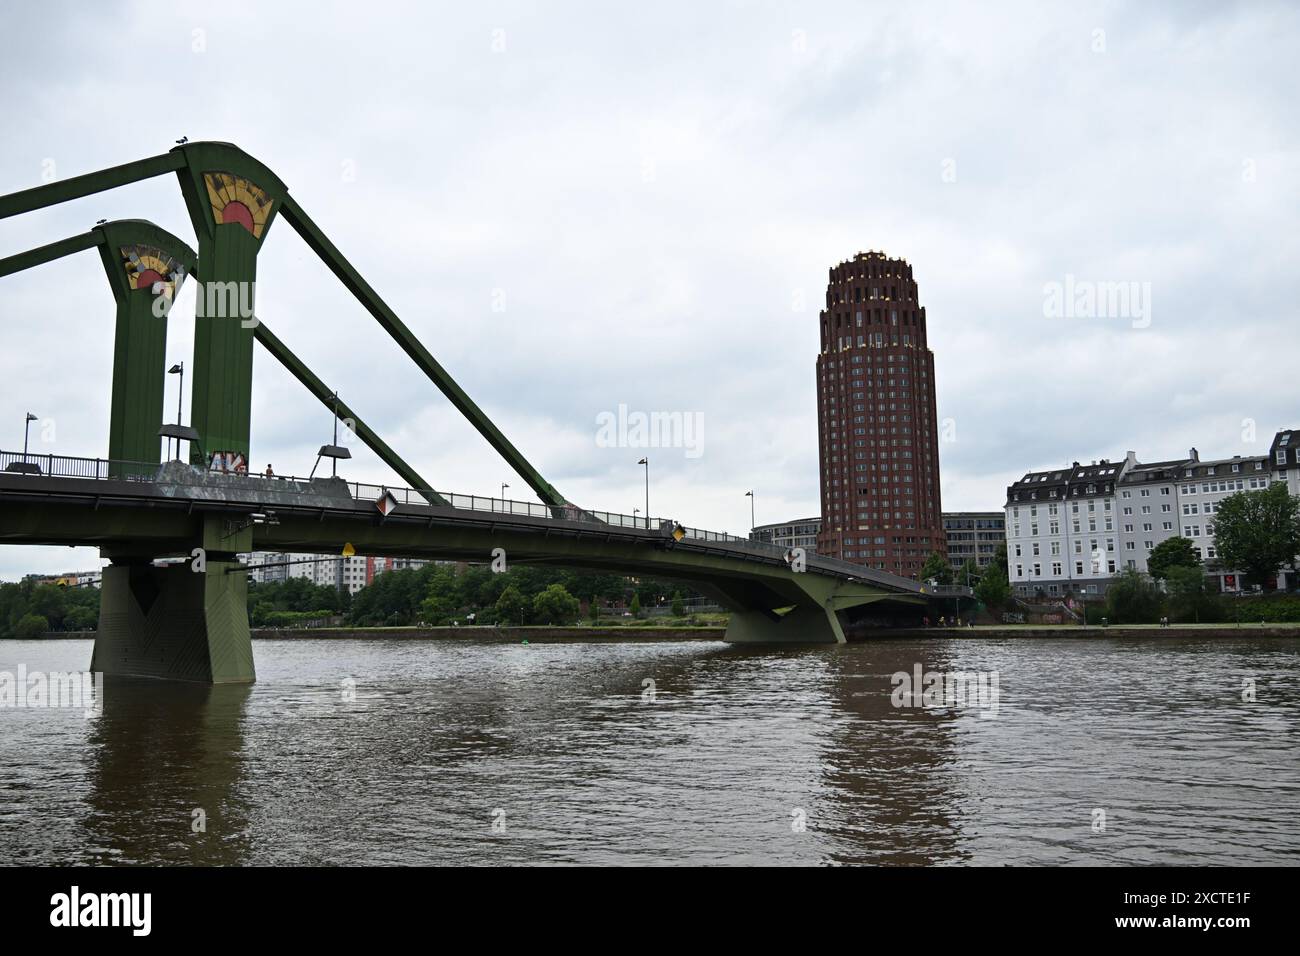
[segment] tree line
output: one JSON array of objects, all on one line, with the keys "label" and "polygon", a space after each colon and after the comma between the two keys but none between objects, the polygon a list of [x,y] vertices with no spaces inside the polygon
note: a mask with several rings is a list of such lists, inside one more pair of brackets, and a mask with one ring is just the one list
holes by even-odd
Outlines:
[{"label": "tree line", "polygon": [[477,564],[459,569],[453,565],[435,564],[416,569],[385,572],[354,596],[346,620],[356,626],[446,625],[454,622],[484,624],[571,624],[578,620],[586,603],[589,616],[598,617],[601,613],[640,616],[644,608],[655,606],[669,607],[675,615],[683,615],[685,598],[698,596],[681,586],[660,581],[632,579],[616,574],[574,570],[547,566],[515,566],[499,574]]},{"label": "tree line", "polygon": [[37,584],[29,578],[20,582],[0,584],[0,638],[35,638],[51,631],[94,631],[98,626],[100,596],[100,589],[88,587],[66,587],[49,584]]},{"label": "tree line", "polygon": [[[499,574],[486,567],[431,564],[419,568],[384,572],[356,594],[296,577],[280,582],[248,582],[249,623],[254,627],[288,627],[336,617],[353,626],[442,626],[454,622],[490,624],[571,624],[578,620],[586,604],[589,616],[630,614],[639,618],[645,608],[664,606],[680,617],[685,615],[685,599],[699,596],[680,585],[544,566],[517,566]],[[99,623],[100,589],[37,584],[28,579],[18,583],[0,584],[0,638],[35,638],[49,632],[94,631]]]}]

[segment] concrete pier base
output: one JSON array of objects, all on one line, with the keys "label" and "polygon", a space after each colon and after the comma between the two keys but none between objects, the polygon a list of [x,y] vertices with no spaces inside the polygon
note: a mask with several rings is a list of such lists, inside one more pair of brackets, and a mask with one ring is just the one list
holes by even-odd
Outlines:
[{"label": "concrete pier base", "polygon": [[245,573],[225,573],[234,560],[209,560],[204,571],[195,571],[188,562],[158,568],[146,561],[115,562],[104,570],[99,628],[95,641],[91,669],[107,675],[154,678],[217,684],[254,682],[255,674],[247,609],[247,582]]},{"label": "concrete pier base", "polygon": [[776,619],[760,611],[750,610],[735,611],[731,615],[724,640],[733,643],[845,643],[846,639],[838,612],[812,607],[798,606]]}]

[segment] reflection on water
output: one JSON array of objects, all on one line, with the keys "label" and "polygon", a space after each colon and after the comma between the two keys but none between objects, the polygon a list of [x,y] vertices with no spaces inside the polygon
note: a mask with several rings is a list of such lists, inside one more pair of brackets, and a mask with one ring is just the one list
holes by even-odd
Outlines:
[{"label": "reflection on water", "polygon": [[181,863],[239,864],[247,861],[248,815],[240,782],[246,755],[240,725],[251,686],[209,686],[111,678],[106,681],[102,716],[89,722],[86,752],[86,814],[77,821],[87,862],[146,861]]},{"label": "reflection on water", "polygon": [[[893,641],[834,647],[742,649],[711,643],[541,644],[399,641],[261,641],[257,645],[259,683],[251,687],[197,687],[138,681],[109,681],[102,715],[87,719],[80,710],[0,710],[0,840],[5,862],[265,864],[288,863],[1198,863],[1295,862],[1300,848],[1300,641],[991,640]],[[998,671],[1001,701],[995,718],[964,708],[895,709],[890,675],[917,665],[933,671]],[[78,669],[89,663],[89,641],[0,642],[0,671]],[[1242,701],[1243,679],[1255,681],[1256,702]],[[1097,809],[1105,811],[1105,830],[1093,829]]]}]

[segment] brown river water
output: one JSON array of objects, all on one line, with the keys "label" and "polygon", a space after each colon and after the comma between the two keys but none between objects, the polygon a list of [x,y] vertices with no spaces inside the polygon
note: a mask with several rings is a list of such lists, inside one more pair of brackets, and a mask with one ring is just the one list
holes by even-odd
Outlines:
[{"label": "brown river water", "polygon": [[[1300,639],[910,639],[840,646],[745,649],[704,641],[510,644],[455,640],[275,640],[254,642],[259,681],[253,686],[216,688],[133,681],[108,682],[99,709],[0,706],[0,859],[3,863],[268,865],[277,864],[1295,864],[1300,858]],[[0,641],[0,674],[81,670],[89,665],[89,640]],[[982,674],[985,695],[902,707],[894,673],[911,675],[925,672]]]}]

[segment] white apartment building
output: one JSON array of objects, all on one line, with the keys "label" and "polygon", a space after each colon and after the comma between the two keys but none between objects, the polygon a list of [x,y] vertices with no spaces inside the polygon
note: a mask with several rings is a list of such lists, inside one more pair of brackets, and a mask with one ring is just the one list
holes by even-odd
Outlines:
[{"label": "white apartment building", "polygon": [[[1277,432],[1268,455],[1202,461],[1193,447],[1186,458],[1149,463],[1139,463],[1131,450],[1118,466],[1106,460],[1052,471],[1029,473],[1008,488],[1006,515],[1009,578],[1014,593],[1021,596],[1091,596],[1103,594],[1112,576],[1126,567],[1148,572],[1147,559],[1153,549],[1169,538],[1179,535],[1190,539],[1208,575],[1223,592],[1242,589],[1241,573],[1219,564],[1214,535],[1214,515],[1222,499],[1236,492],[1262,490],[1275,481],[1285,481],[1291,494],[1300,498],[1300,430]],[[1295,585],[1295,570],[1282,570],[1277,586]]]},{"label": "white apartment building", "polygon": [[[1154,548],[1166,539],[1180,534],[1178,487],[1189,458],[1149,463],[1138,463],[1133,452],[1129,452],[1130,463],[1120,483],[1118,498],[1121,545],[1121,568],[1131,567],[1143,572],[1147,572],[1147,557]],[[1192,459],[1196,458],[1197,452],[1193,448],[1190,453]]]},{"label": "white apartment building", "polygon": [[1292,496],[1300,497],[1300,429],[1285,429],[1276,433],[1268,455],[1273,474],[1274,480],[1285,481]]},{"label": "white apartment building", "polygon": [[252,552],[238,556],[249,568],[248,579],[260,583],[270,583],[283,582],[293,578],[304,578],[313,581],[313,564],[304,563],[323,556],[303,553]]},{"label": "white apartment building", "polygon": [[319,560],[313,565],[313,580],[316,584],[345,590],[354,595],[369,583],[367,557],[356,555],[349,557],[318,555]]},{"label": "white apartment building", "polygon": [[1120,546],[1117,517],[1117,486],[1125,470],[1135,462],[1131,456],[1118,464],[1105,459],[1085,465],[1075,461],[1071,466],[1051,471],[1029,473],[1009,487],[1005,506],[1008,574],[1013,593],[1024,597],[1041,593],[1058,597],[1102,594],[1118,566]]},{"label": "white apartment building", "polygon": [[[1241,590],[1241,574],[1219,563],[1214,536],[1214,515],[1222,499],[1237,492],[1263,490],[1272,482],[1264,456],[1201,461],[1193,448],[1191,458],[1182,464],[1176,489],[1175,507],[1176,511],[1175,531],[1154,538],[1155,545],[1176,533],[1191,540],[1194,550],[1201,559],[1208,575],[1222,591]],[[1143,533],[1143,539],[1134,550],[1138,559],[1133,566],[1146,571],[1145,555],[1150,551],[1148,536]]]},{"label": "white apartment building", "polygon": [[367,584],[369,579],[367,558],[363,556],[343,557],[336,555],[301,553],[253,552],[239,557],[250,568],[248,575],[250,580],[259,583],[283,582],[293,578],[303,578],[317,585],[339,588],[346,586],[349,592],[354,594]]}]

